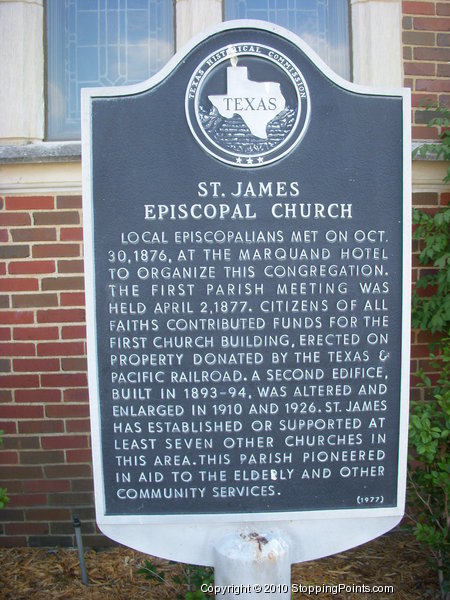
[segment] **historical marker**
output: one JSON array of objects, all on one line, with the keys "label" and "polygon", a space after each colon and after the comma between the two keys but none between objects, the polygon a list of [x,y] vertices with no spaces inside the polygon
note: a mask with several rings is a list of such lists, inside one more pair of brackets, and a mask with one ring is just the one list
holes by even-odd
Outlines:
[{"label": "historical marker", "polygon": [[[84,90],[83,151],[89,360],[97,518],[105,534],[141,550],[183,560],[210,562],[210,536],[237,529],[239,523],[266,521],[298,543],[292,560],[305,560],[350,547],[388,530],[400,520],[404,506],[408,393],[410,273],[409,97],[406,90],[382,91],[363,88],[339,79],[299,38],[275,27],[253,22],[232,22],[218,28],[175,57],[160,74],[139,86]],[[191,544],[194,530],[198,548]]]}]

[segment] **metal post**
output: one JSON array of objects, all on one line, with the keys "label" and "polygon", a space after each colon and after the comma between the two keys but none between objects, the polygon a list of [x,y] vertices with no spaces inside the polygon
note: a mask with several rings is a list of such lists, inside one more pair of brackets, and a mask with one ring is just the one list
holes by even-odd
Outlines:
[{"label": "metal post", "polygon": [[289,544],[279,532],[261,532],[252,531],[228,534],[219,541],[214,549],[216,600],[246,599],[290,600],[290,574],[291,568]]},{"label": "metal post", "polygon": [[82,581],[83,585],[88,585],[88,578],[86,570],[83,543],[81,533],[81,524],[79,519],[77,515],[74,515],[73,520],[73,524],[75,529],[75,533],[77,546],[80,565]]}]

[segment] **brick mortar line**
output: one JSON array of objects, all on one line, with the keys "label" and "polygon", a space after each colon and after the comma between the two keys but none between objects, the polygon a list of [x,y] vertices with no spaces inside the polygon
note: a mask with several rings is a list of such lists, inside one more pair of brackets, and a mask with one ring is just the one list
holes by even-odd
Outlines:
[{"label": "brick mortar line", "polygon": [[[444,76],[439,75],[431,75],[411,74],[407,74],[404,79],[415,79],[413,80],[421,79],[433,81],[440,80],[444,80],[445,82],[448,78]],[[417,64],[417,63],[413,61],[409,64]],[[439,93],[449,93],[447,92],[436,92]],[[437,93],[435,92],[428,92],[431,93]],[[428,93],[425,90],[424,93]],[[431,64],[436,64],[434,63],[428,63]],[[441,63],[444,64],[448,64],[446,63]]]},{"label": "brick mortar line", "polygon": [[426,60],[408,59],[404,59],[403,63],[406,64],[415,64],[420,65],[429,64],[433,65],[442,64],[447,64],[447,61],[436,61]]},{"label": "brick mortar line", "polygon": [[[404,59],[405,62],[411,62],[419,64],[426,64],[430,63],[438,65],[441,64],[448,64],[448,60],[431,60],[427,58],[425,59],[412,58],[410,59]],[[416,45],[412,46],[404,46],[404,48],[419,49],[433,49],[431,50],[439,49],[443,49],[447,50],[449,48],[446,46],[421,46]]]}]

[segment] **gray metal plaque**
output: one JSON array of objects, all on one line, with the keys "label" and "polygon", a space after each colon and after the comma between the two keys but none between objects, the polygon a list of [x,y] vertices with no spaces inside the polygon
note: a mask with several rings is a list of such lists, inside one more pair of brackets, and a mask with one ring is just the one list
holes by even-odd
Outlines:
[{"label": "gray metal plaque", "polygon": [[405,478],[409,345],[409,98],[406,90],[382,91],[358,87],[335,76],[304,43],[281,29],[252,22],[234,22],[201,37],[151,81],[127,88],[84,90],[83,145],[90,386],[98,522],[105,527],[181,522],[201,524],[266,520],[283,523],[307,519],[323,523],[373,517],[388,519],[379,527],[391,528],[403,513]]}]

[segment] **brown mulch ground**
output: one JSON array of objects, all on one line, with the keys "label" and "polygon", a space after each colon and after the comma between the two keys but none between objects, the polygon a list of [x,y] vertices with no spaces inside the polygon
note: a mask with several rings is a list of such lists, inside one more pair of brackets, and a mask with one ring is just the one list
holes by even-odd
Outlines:
[{"label": "brown mulch ground", "polygon": [[[177,600],[185,597],[186,586],[174,582],[174,577],[183,579],[183,571],[187,566],[151,558],[152,563],[158,566],[158,571],[164,573],[165,583],[159,585],[136,572],[148,557],[138,552],[121,547],[96,552],[92,550],[86,550],[86,563],[89,579],[89,586],[82,586],[77,551],[72,549],[26,548],[0,548],[0,599],[5,600],[47,600],[51,599],[126,600],[144,599],[151,600]],[[292,599],[317,598],[324,600],[348,599],[433,600],[439,598],[436,574],[429,565],[427,553],[420,548],[410,533],[396,531],[355,549],[317,561],[295,565],[292,570],[292,582],[304,585],[332,586],[342,584],[346,586],[369,586],[390,585],[394,587],[394,593],[366,593],[332,590],[315,594],[294,594]]]}]

